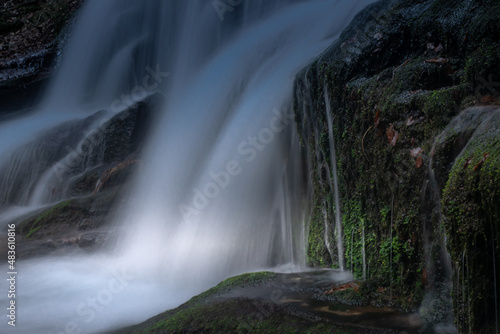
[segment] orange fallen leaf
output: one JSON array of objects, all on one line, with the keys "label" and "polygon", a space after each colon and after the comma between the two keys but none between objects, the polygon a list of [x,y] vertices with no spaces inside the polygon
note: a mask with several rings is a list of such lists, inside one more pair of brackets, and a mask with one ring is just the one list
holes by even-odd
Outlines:
[{"label": "orange fallen leaf", "polygon": [[344,291],[350,289],[352,289],[357,292],[359,291],[359,285],[354,282],[350,282],[348,283],[336,286],[332,286],[330,290],[325,292],[325,294],[332,294],[339,291]]},{"label": "orange fallen leaf", "polygon": [[418,156],[416,160],[416,168],[418,169],[422,167],[423,161],[422,156]]},{"label": "orange fallen leaf", "polygon": [[378,111],[377,111],[375,116],[374,123],[375,125],[379,125],[380,118],[379,117],[380,112]]},{"label": "orange fallen leaf", "polygon": [[429,59],[424,62],[429,63],[445,64],[449,62],[449,59],[445,58],[443,58],[437,57],[439,58],[435,58]]},{"label": "orange fallen leaf", "polygon": [[466,158],[463,168],[464,171],[467,167],[468,167],[472,160],[472,157],[468,157],[470,158]]},{"label": "orange fallen leaf", "polygon": [[396,143],[399,137],[399,133],[398,132],[394,130],[394,129],[392,122],[386,132],[388,140],[391,145],[391,146],[395,146]]},{"label": "orange fallen leaf", "polygon": [[485,152],[487,153],[483,153],[483,157],[479,163],[474,167],[474,171],[479,170],[482,166],[489,156],[490,155],[489,152]]}]

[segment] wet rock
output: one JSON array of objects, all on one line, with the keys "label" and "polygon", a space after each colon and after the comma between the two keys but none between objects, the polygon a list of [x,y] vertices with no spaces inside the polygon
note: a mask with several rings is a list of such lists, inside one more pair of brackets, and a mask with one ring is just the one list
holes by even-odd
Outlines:
[{"label": "wet rock", "polygon": [[319,287],[323,285],[313,273],[276,274],[267,272],[245,274],[230,278],[174,309],[169,310],[135,326],[119,329],[111,333],[131,333],[156,331],[174,333],[283,333],[334,333],[338,332],[355,333],[388,333],[417,332],[419,316],[406,315],[392,309],[349,305],[320,300],[314,294],[317,289],[320,296],[325,296]]},{"label": "wet rock", "polygon": [[0,112],[0,117],[4,116],[12,111],[28,108],[36,100],[41,89],[41,83],[52,74],[59,60],[69,29],[65,29],[71,22],[74,14],[84,0],[76,0],[60,1],[54,0],[40,1],[9,0],[0,2],[0,104],[2,108]]},{"label": "wet rock", "polygon": [[88,216],[89,214],[87,210],[77,205],[76,201],[65,201],[54,206],[33,217],[26,220],[17,225],[18,234],[22,236],[26,239],[40,239],[40,238],[52,236],[72,230],[81,219]]},{"label": "wet rock", "polygon": [[87,218],[83,219],[79,224],[78,222],[78,230],[84,231],[88,230],[92,230],[100,227],[105,224],[105,219],[104,215],[99,217],[95,217]]},{"label": "wet rock", "polygon": [[101,177],[98,181],[96,186],[94,192],[98,192],[104,189],[118,185],[122,185],[129,179],[131,174],[137,171],[137,169],[141,163],[137,160],[128,160],[118,164],[114,167],[105,171]]},{"label": "wet rock", "polygon": [[[28,196],[34,192],[37,181],[47,172],[52,173],[47,181],[42,195],[54,202],[64,199],[69,195],[74,196],[89,195],[96,190],[97,182],[107,170],[111,169],[120,164],[124,167],[125,161],[134,160],[139,156],[148,131],[152,124],[154,118],[152,113],[159,104],[163,103],[163,95],[157,93],[141,101],[115,116],[104,110],[98,111],[92,115],[82,119],[66,122],[40,134],[35,139],[12,152],[10,158],[0,163],[0,182],[3,186],[0,190],[0,204],[15,203],[25,203],[29,200]],[[133,168],[122,168],[109,181],[115,184],[119,184],[127,179]],[[26,168],[18,168],[19,164]]]},{"label": "wet rock", "polygon": [[[458,161],[465,177],[454,181],[463,206],[486,197],[473,190],[472,180],[479,183],[489,195],[496,194],[499,182],[486,177],[483,169],[492,163],[492,149],[484,149],[467,162],[468,157],[460,158],[461,151],[468,147],[472,134],[476,131],[472,121],[432,148],[438,137],[462,110],[477,105],[494,104],[500,92],[500,20],[500,2],[491,0],[478,2],[437,0],[421,1],[388,0],[376,2],[357,15],[335,43],[296,77],[294,110],[300,139],[308,153],[311,173],[310,185],[313,190],[308,238],[307,261],[314,266],[336,266],[339,261],[335,251],[336,241],[331,231],[328,235],[325,222],[330,222],[337,209],[342,215],[344,254],[346,267],[352,269],[356,278],[380,278],[382,289],[392,289],[394,298],[390,301],[405,309],[417,309],[424,296],[444,281],[435,279],[440,275],[448,275],[442,254],[446,254],[439,198],[430,189],[430,169],[435,171],[438,193],[442,194]],[[336,208],[333,200],[330,135],[335,141],[339,184],[340,208]],[[478,210],[486,207],[478,204],[469,210],[470,223],[484,221],[492,210]],[[472,319],[463,318],[463,324],[475,323],[478,331],[489,332],[483,316]],[[485,290],[472,298],[488,301],[488,311],[493,307],[491,295],[484,294]],[[329,129],[325,105],[329,103],[332,111],[332,128]],[[450,314],[440,309],[438,318],[450,323]],[[463,230],[445,232],[448,239],[453,232],[463,237]],[[491,274],[484,262],[481,272],[483,276]],[[421,281],[426,271],[429,283],[425,287]],[[455,314],[462,314],[459,304],[455,304]],[[463,182],[469,186],[461,189],[458,182]],[[397,141],[392,144],[397,130]],[[479,235],[473,232],[470,237]]]},{"label": "wet rock", "polygon": [[51,240],[49,240],[40,244],[40,249],[54,250],[58,248],[57,247],[56,243]]},{"label": "wet rock", "polygon": [[[45,194],[51,197],[54,202],[62,199],[66,178],[82,172],[86,165],[99,164],[98,150],[93,150],[94,155],[87,155],[80,148],[79,143],[85,138],[85,134],[91,131],[97,122],[106,116],[106,111],[99,111],[83,119],[66,122],[40,134],[32,141],[15,149],[7,160],[0,162],[2,189],[0,189],[0,203],[26,203],[28,200],[27,196],[33,193],[37,182],[45,172],[51,171],[53,175],[45,190]],[[18,168],[21,164],[24,168]]]},{"label": "wet rock", "polygon": [[[443,156],[458,152],[449,169],[449,176],[444,187],[442,200],[443,220],[447,230],[448,246],[454,268],[452,293],[456,316],[457,327],[463,332],[472,328],[472,332],[494,332],[495,325],[494,320],[498,310],[496,306],[500,297],[500,292],[494,288],[500,283],[500,276],[497,267],[500,262],[500,193],[500,107],[475,108],[466,110],[443,131],[442,150]],[[450,150],[455,146],[455,150]]]},{"label": "wet rock", "polygon": [[105,232],[93,232],[91,233],[86,233],[81,236],[79,241],[78,243],[80,247],[85,248],[93,247],[93,248],[101,246],[109,239],[109,234]]}]

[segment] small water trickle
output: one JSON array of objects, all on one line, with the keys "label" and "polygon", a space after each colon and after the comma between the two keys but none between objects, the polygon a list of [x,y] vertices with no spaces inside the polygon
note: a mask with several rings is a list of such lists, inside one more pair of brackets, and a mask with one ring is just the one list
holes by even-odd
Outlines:
[{"label": "small water trickle", "polygon": [[498,303],[497,298],[498,300],[497,289],[497,283],[496,266],[495,245],[495,235],[493,225],[490,225],[491,229],[492,247],[492,253],[493,271],[494,293],[495,316],[495,333],[497,334],[499,333],[498,322]]},{"label": "small water trickle", "polygon": [[330,233],[329,224],[329,219],[327,210],[326,206],[326,202],[323,202],[323,206],[322,210],[324,221],[324,242],[331,259],[333,259],[334,258],[329,238]]},{"label": "small water trickle", "polygon": [[365,232],[365,228],[364,223],[363,221],[362,228],[362,253],[363,269],[362,276],[363,280],[366,280],[367,276],[366,259],[366,251]]},{"label": "small water trickle", "polygon": [[325,81],[324,87],[324,91],[325,105],[327,117],[330,149],[330,154],[331,168],[333,176],[333,193],[335,204],[336,239],[337,241],[338,258],[340,270],[345,270],[344,257],[343,235],[343,231],[341,219],[340,200],[338,185],[338,181],[337,166],[336,157],[335,142],[333,136],[333,120],[332,115],[329,95],[327,86]]},{"label": "small water trickle", "polygon": [[[428,180],[424,187],[423,192],[424,197],[428,196],[427,201],[429,216],[424,224],[424,237],[426,264],[428,275],[432,288],[427,291],[421,306],[421,313],[424,314],[426,325],[444,333],[457,333],[454,321],[453,305],[451,293],[452,291],[452,267],[451,258],[447,250],[446,243],[446,235],[442,220],[441,209],[441,197],[433,166],[433,156],[431,153],[427,170]],[[436,144],[440,140],[439,135],[431,148],[431,152],[435,152]]]},{"label": "small water trickle", "polygon": [[394,201],[394,195],[393,193],[391,200],[391,213],[390,232],[390,245],[391,243],[390,250],[390,260],[389,264],[390,268],[389,272],[390,276],[390,306],[392,303],[392,286],[393,276],[392,272],[393,246],[393,221]]},{"label": "small water trickle", "polygon": [[354,229],[352,229],[351,234],[351,243],[350,258],[351,268],[351,272],[354,272],[353,261],[353,254],[354,248],[353,250],[354,242]]}]

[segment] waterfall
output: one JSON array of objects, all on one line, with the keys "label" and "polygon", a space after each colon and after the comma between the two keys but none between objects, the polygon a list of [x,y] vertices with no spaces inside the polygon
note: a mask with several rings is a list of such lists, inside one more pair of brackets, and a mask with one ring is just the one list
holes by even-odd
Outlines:
[{"label": "waterfall", "polygon": [[[0,155],[5,165],[0,166],[0,179],[7,183],[18,170],[26,174],[15,176],[26,181],[13,195],[14,186],[2,187],[0,221],[4,224],[12,218],[65,199],[69,196],[63,190],[53,197],[54,166],[69,159],[112,117],[138,101],[159,92],[166,102],[155,107],[155,122],[144,153],[142,170],[134,179],[126,201],[119,209],[114,224],[126,233],[113,254],[73,255],[19,261],[18,322],[16,333],[62,332],[72,328],[86,334],[135,323],[178,305],[229,276],[262,269],[291,270],[305,267],[305,243],[303,171],[300,150],[292,112],[292,89],[295,75],[331,44],[354,15],[371,1],[327,0],[310,1],[290,0],[251,0],[222,8],[209,1],[88,0],[82,9],[62,63],[38,109],[34,113],[0,123]],[[340,268],[344,268],[343,251],[334,148],[332,143],[332,166],[334,181],[337,243]],[[65,178],[75,177],[103,162],[99,159],[85,160],[64,171]],[[40,157],[40,138],[48,138],[56,134],[48,155]],[[6,281],[1,281],[0,291],[8,291]],[[2,321],[0,331],[10,330]],[[6,296],[1,295],[0,304],[6,304]]]}]

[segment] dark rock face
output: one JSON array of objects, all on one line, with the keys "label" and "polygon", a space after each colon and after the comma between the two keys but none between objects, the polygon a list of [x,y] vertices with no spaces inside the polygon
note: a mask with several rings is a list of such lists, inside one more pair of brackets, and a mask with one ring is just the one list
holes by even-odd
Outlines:
[{"label": "dark rock face", "polygon": [[132,171],[137,164],[131,162],[138,157],[141,148],[153,119],[152,111],[163,101],[162,95],[157,93],[134,105],[130,108],[112,117],[105,111],[100,111],[84,119],[67,122],[38,135],[34,140],[14,150],[8,160],[0,163],[0,183],[2,187],[0,191],[0,205],[12,203],[23,204],[29,200],[28,195],[32,193],[42,175],[48,170],[52,170],[54,174],[52,181],[47,184],[49,195],[53,201],[61,200],[70,196],[75,196],[92,193],[96,188],[104,172],[108,170],[113,170],[105,181],[109,184],[122,182],[128,171]]},{"label": "dark rock face", "polygon": [[16,110],[19,111],[32,105],[41,89],[41,82],[51,75],[61,53],[66,37],[65,28],[84,0],[9,0],[0,2],[0,104],[2,108],[0,115]]},{"label": "dark rock face", "polygon": [[[109,224],[115,206],[123,201],[124,190],[129,180],[140,168],[141,151],[146,141],[146,136],[154,118],[151,111],[164,101],[162,95],[156,94],[140,102],[128,109],[110,118],[100,118],[100,126],[93,132],[79,131],[87,124],[95,124],[96,114],[83,120],[67,123],[46,132],[39,138],[16,152],[37,151],[38,146],[43,147],[43,156],[36,155],[27,159],[24,154],[18,153],[25,159],[22,163],[26,165],[44,164],[44,168],[39,168],[39,174],[31,176],[37,180],[45,169],[64,160],[64,153],[50,147],[58,148],[61,141],[70,143],[69,139],[61,134],[76,134],[81,143],[79,159],[72,158],[66,165],[64,171],[59,174],[62,180],[61,186],[56,188],[50,195],[56,204],[25,218],[17,224],[20,239],[18,245],[18,256],[23,257],[45,254],[56,251],[67,252],[71,250],[100,248],[116,242],[117,234],[114,227]],[[8,181],[13,183],[12,187],[30,193],[29,189],[23,186],[28,176],[20,172],[16,174],[5,172],[1,174],[12,176]],[[5,203],[18,203],[23,195],[21,191],[15,195],[11,195]],[[19,162],[11,159],[9,166],[18,166]],[[91,133],[82,140],[79,133]],[[35,167],[22,170],[32,173]],[[107,114],[103,112],[97,114]]]},{"label": "dark rock face", "polygon": [[[295,88],[295,113],[302,144],[308,149],[313,192],[311,221],[309,233],[308,259],[311,264],[321,266],[337,265],[333,220],[335,209],[332,185],[333,173],[329,135],[335,142],[343,230],[344,256],[347,269],[352,269],[357,277],[380,280],[391,293],[392,302],[406,309],[416,309],[425,296],[434,295],[433,304],[420,307],[421,313],[427,314],[426,325],[441,326],[451,321],[445,305],[450,292],[452,274],[456,289],[458,271],[463,279],[463,253],[468,254],[469,274],[476,257],[489,258],[490,268],[499,261],[498,251],[493,262],[491,243],[498,245],[497,239],[487,238],[479,243],[487,245],[480,251],[472,250],[474,240],[478,240],[479,229],[460,229],[457,242],[457,226],[462,224],[476,226],[480,220],[484,230],[495,221],[485,198],[496,198],[499,187],[495,174],[482,183],[484,192],[480,194],[472,181],[462,188],[457,188],[457,179],[452,174],[465,164],[462,151],[471,145],[471,141],[485,116],[473,119],[448,141],[440,134],[460,111],[475,105],[499,104],[500,83],[500,3],[496,1],[448,1],[444,0],[412,1],[393,0],[377,2],[358,15],[335,44],[297,76]],[[493,281],[500,282],[485,263],[474,268],[477,280],[488,275],[492,280],[481,280],[485,288],[475,289],[475,280],[459,291],[480,303],[487,301],[488,312],[495,309]],[[478,307],[466,315],[461,309],[463,302],[454,302],[455,323],[460,331],[471,328],[472,332],[489,332],[494,324],[494,313],[481,314]],[[489,153],[483,164],[489,166],[498,156],[500,130],[492,124],[483,149],[471,158],[469,173]],[[461,219],[450,214],[450,205],[459,201],[450,194],[460,197],[461,213],[467,204],[479,203]],[[452,269],[445,264],[449,261],[445,246],[451,255]],[[331,109],[331,126],[326,111],[327,103]],[[493,234],[498,233],[498,226],[493,223]],[[454,193],[446,189],[460,189]]]},{"label": "dark rock face", "polygon": [[[90,151],[95,154],[88,159],[80,155],[73,154],[87,133],[93,128],[97,122],[105,116],[105,111],[95,113],[95,114],[84,119],[67,122],[40,134],[32,141],[20,147],[14,149],[9,159],[0,163],[1,176],[0,181],[2,188],[0,191],[0,204],[13,203],[23,204],[28,200],[27,195],[33,191],[37,180],[50,168],[65,157],[71,157],[75,155],[76,157],[66,164],[74,170],[82,168],[89,163],[98,163],[99,158],[97,149]],[[61,191],[61,186],[53,186]]]}]

